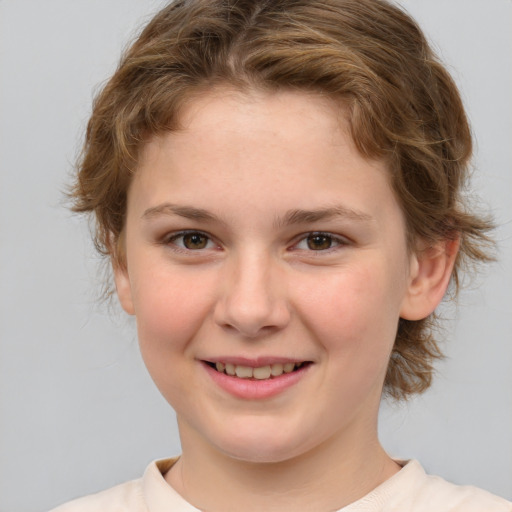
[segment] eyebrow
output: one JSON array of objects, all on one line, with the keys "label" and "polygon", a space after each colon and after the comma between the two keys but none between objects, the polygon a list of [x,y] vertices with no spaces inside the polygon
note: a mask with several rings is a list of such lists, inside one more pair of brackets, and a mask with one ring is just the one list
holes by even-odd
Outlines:
[{"label": "eyebrow", "polygon": [[[366,213],[341,206],[328,207],[310,210],[298,209],[290,210],[282,217],[278,217],[274,222],[275,227],[290,225],[305,224],[342,218],[363,222],[369,222],[375,219]],[[163,215],[176,215],[187,219],[208,222],[224,223],[218,216],[204,209],[185,205],[177,205],[170,203],[165,203],[146,209],[142,215],[142,219],[151,219]]]},{"label": "eyebrow", "polygon": [[193,220],[197,220],[209,222],[215,222],[213,221],[221,222],[220,218],[208,211],[204,209],[183,205],[177,205],[169,203],[165,203],[146,209],[142,215],[142,219],[150,219],[162,215],[174,215]]},{"label": "eyebrow", "polygon": [[287,225],[306,224],[321,221],[333,220],[338,218],[342,218],[356,221],[365,222],[375,221],[373,217],[366,213],[341,206],[331,206],[333,207],[322,208],[311,210],[295,209],[288,212],[286,214],[282,219],[276,219],[275,224],[277,226]]}]

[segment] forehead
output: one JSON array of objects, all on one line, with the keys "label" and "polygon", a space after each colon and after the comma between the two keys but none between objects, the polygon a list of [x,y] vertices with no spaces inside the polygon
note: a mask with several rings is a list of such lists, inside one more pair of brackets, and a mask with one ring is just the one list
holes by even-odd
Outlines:
[{"label": "forehead", "polygon": [[[343,101],[337,101],[333,98],[325,94],[312,91],[288,89],[276,90],[248,86],[242,90],[228,85],[220,85],[210,89],[199,91],[192,95],[184,102],[179,114],[181,128],[197,128],[211,122],[215,123],[228,117],[231,123],[236,122],[236,117],[232,114],[239,114],[240,128],[256,126],[261,122],[266,124],[268,128],[272,127],[272,121],[278,121],[278,125],[273,127],[279,130],[284,117],[282,113],[299,114],[309,120],[328,124],[331,130],[337,130],[341,128],[347,128],[348,108]],[[247,115],[251,117],[254,123],[247,123]]]},{"label": "forehead", "polygon": [[[295,165],[298,174],[304,160],[314,159],[318,162],[320,153],[323,161],[334,155],[339,162],[340,157],[364,160],[368,164],[383,169],[387,166],[381,161],[364,157],[357,150],[350,133],[349,110],[347,104],[320,93],[294,90],[270,91],[254,88],[242,91],[225,85],[191,95],[179,110],[179,128],[172,132],[165,132],[151,137],[142,149],[138,166],[144,168],[149,161],[161,158],[172,160],[184,159],[189,162],[203,158],[206,150],[211,164],[224,158],[232,161],[237,155],[241,160],[246,159],[260,145],[262,161],[264,154],[274,159],[275,164]],[[317,165],[319,173],[322,165]]]},{"label": "forehead", "polygon": [[[167,197],[201,207],[212,205],[217,209],[226,210],[240,206],[239,201],[256,209],[314,209],[318,207],[338,206],[341,199],[347,209],[361,210],[357,203],[366,198],[367,203],[378,192],[384,202],[393,202],[386,163],[381,160],[371,160],[362,156],[357,149],[350,134],[347,107],[327,97],[313,93],[293,91],[267,92],[256,90],[245,92],[225,88],[213,90],[188,102],[181,112],[179,130],[154,136],[144,147],[134,182],[140,196],[144,195],[146,203],[153,205]],[[370,204],[366,204],[367,209],[376,209]]]}]

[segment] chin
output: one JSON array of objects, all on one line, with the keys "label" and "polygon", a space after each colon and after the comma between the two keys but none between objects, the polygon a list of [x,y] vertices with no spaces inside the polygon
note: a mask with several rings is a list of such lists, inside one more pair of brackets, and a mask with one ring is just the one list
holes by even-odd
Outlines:
[{"label": "chin", "polygon": [[247,431],[243,432],[243,436],[234,434],[228,438],[216,441],[217,448],[226,455],[234,459],[250,463],[278,463],[287,461],[303,454],[311,448],[309,445],[311,439],[291,439],[284,429],[280,430],[282,435],[276,435],[276,430],[272,429],[271,431],[252,433]]}]

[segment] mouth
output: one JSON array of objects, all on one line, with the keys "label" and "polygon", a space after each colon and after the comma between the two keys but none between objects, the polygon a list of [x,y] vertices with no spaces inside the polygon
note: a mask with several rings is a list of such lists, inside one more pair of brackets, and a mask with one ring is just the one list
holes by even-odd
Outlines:
[{"label": "mouth", "polygon": [[278,363],[257,367],[253,367],[229,363],[219,362],[203,361],[206,364],[219,373],[234,377],[241,379],[264,380],[270,380],[281,376],[284,374],[290,374],[299,370],[311,364],[310,361]]}]

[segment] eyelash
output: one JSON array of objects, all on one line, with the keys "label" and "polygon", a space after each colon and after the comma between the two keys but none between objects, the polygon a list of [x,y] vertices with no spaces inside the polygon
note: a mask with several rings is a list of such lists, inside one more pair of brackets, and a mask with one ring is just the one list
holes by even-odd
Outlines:
[{"label": "eyelash", "polygon": [[[163,241],[164,244],[168,246],[172,246],[173,250],[189,254],[195,252],[200,252],[204,249],[212,247],[207,247],[196,249],[190,249],[184,246],[183,242],[185,237],[188,235],[195,235],[206,238],[206,244],[215,244],[215,243],[210,235],[204,232],[196,230],[186,230],[171,235],[166,237]],[[176,243],[179,239],[183,239],[181,246]]]},{"label": "eyelash", "polygon": [[344,237],[327,232],[315,231],[302,235],[298,242],[293,245],[293,248],[298,248],[299,244],[303,243],[303,242],[307,244],[309,239],[317,237],[328,239],[331,243],[335,243],[336,245],[325,249],[321,249],[315,250],[308,247],[308,249],[300,249],[308,252],[315,253],[324,253],[334,251],[339,248],[345,246],[349,245],[349,241]]},{"label": "eyelash", "polygon": [[[298,240],[292,245],[291,250],[297,249],[303,251],[311,253],[324,253],[334,251],[341,247],[346,246],[351,243],[344,237],[327,232],[315,231],[302,234]],[[200,252],[206,249],[212,249],[207,245],[215,244],[213,238],[208,234],[204,232],[196,230],[186,230],[168,236],[164,239],[163,243],[168,246],[172,246],[173,250],[189,254],[196,252]],[[306,243],[314,237],[325,238],[332,246],[333,242],[336,245],[323,249],[299,248],[300,243]],[[184,246],[184,238],[188,235],[197,235],[206,239],[205,246],[195,249],[191,249]],[[182,244],[175,243],[182,238]]]}]

